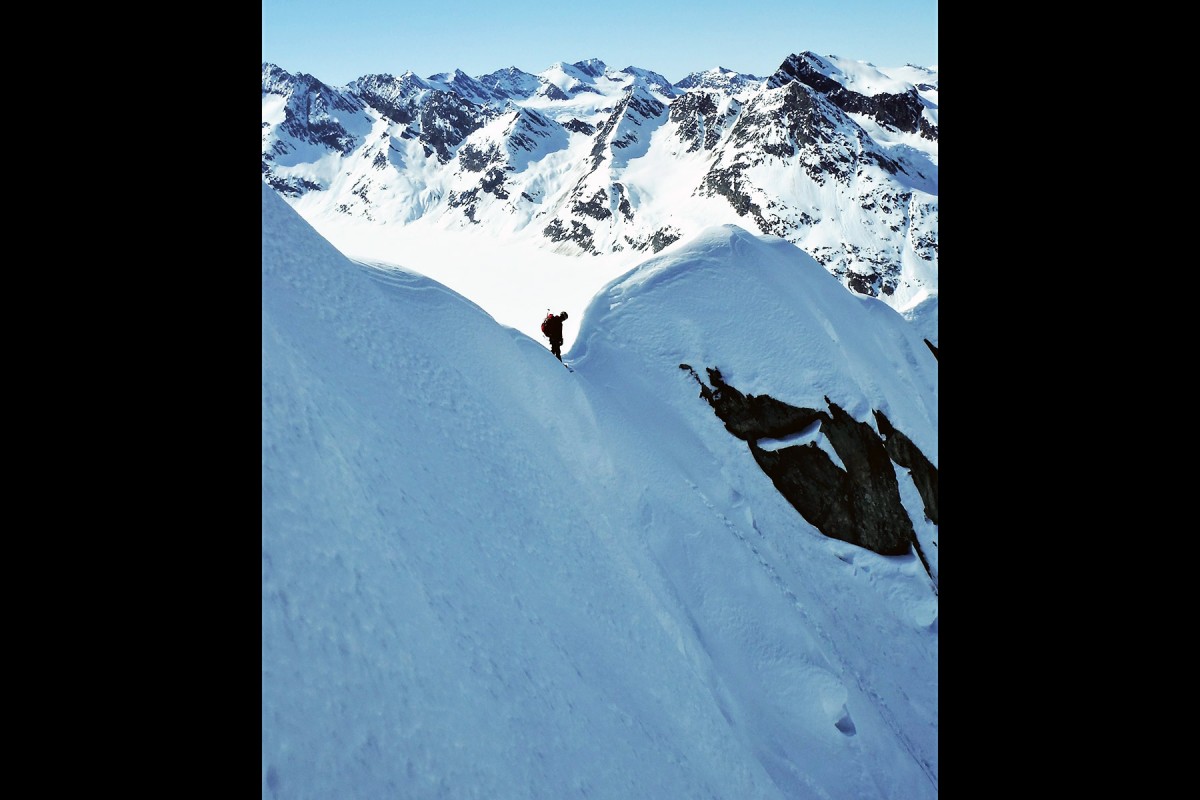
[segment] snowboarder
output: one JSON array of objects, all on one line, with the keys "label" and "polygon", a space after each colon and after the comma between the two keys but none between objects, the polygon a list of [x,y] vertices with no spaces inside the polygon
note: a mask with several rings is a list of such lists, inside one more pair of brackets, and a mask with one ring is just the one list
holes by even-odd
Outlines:
[{"label": "snowboarder", "polygon": [[557,315],[548,311],[541,327],[542,332],[550,341],[552,353],[562,362],[561,349],[563,342],[563,336],[562,323],[568,318],[568,314],[564,311]]}]

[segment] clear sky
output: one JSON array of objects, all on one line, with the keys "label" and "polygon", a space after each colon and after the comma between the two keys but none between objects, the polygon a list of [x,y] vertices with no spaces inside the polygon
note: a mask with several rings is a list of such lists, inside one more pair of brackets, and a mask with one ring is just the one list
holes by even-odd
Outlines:
[{"label": "clear sky", "polygon": [[[939,606],[935,585],[915,555],[888,557],[821,535],[780,496],[741,440],[729,435],[679,363],[717,367],[741,390],[819,409],[827,396],[867,425],[878,408],[938,464],[938,363],[907,321],[879,300],[853,295],[809,256],[785,241],[720,225],[610,281],[569,325],[579,330],[563,368],[541,341],[498,323],[473,301],[415,271],[371,268],[349,260],[264,184],[262,190],[262,647],[262,798],[311,798],[651,798],[937,800],[939,776]],[[902,501],[936,576],[938,535],[904,469],[895,468]],[[841,461],[819,427],[790,442],[758,441],[765,450],[806,443]]]},{"label": "clear sky", "polygon": [[421,77],[459,69],[473,77],[511,66],[535,74],[560,61],[573,62],[596,57],[615,69],[631,66],[654,70],[675,83],[689,73],[719,67],[766,77],[790,54],[807,51],[873,63],[881,67],[938,65],[938,1],[934,0],[778,0],[740,4],[722,0],[608,0],[601,2],[458,0],[450,3],[400,2],[393,0],[262,0],[262,59],[292,73],[305,72],[336,87],[367,74],[413,72]]}]

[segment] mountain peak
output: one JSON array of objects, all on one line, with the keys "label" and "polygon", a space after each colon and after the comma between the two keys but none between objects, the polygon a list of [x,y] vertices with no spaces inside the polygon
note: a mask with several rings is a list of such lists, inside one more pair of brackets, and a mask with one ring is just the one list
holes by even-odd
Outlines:
[{"label": "mountain peak", "polygon": [[307,215],[464,229],[497,230],[549,251],[573,255],[654,254],[716,222],[735,221],[756,233],[776,235],[803,248],[852,291],[885,299],[899,310],[937,291],[937,74],[906,67],[889,70],[806,51],[788,56],[769,80],[717,66],[670,85],[660,73],[632,65],[615,71],[598,58],[557,64],[535,75],[510,66],[473,79],[459,69],[420,80],[410,70],[398,78],[371,75],[340,91],[263,66],[263,175],[266,182],[290,200],[304,196]]},{"label": "mountain peak", "polygon": [[590,58],[581,61],[575,62],[571,65],[588,75],[594,78],[600,77],[604,75],[607,69],[607,65],[602,60],[595,58]]}]

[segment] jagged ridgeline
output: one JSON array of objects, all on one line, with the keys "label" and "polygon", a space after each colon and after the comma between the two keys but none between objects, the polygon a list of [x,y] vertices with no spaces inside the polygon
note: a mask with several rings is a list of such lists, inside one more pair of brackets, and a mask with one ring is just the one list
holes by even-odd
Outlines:
[{"label": "jagged ridgeline", "polygon": [[292,203],[304,196],[304,215],[339,215],[379,224],[406,225],[423,218],[444,227],[488,227],[524,236],[558,252],[583,255],[630,251],[654,253],[711,225],[729,223],[789,240],[806,251],[854,292],[879,297],[900,310],[938,292],[938,76],[936,70],[910,66],[893,69],[806,52],[787,57],[773,74],[762,77],[716,68],[672,83],[657,72],[632,67],[614,71],[598,60],[557,64],[536,75],[512,67],[474,78],[457,71],[420,78],[414,75],[368,75],[339,88],[263,63],[262,180]]}]

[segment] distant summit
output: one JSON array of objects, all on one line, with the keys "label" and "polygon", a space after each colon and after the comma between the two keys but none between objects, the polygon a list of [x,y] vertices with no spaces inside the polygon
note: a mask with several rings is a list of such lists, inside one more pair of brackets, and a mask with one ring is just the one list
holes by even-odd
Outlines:
[{"label": "distant summit", "polygon": [[633,251],[656,253],[709,226],[730,223],[796,243],[855,293],[878,297],[904,312],[938,294],[938,75],[936,69],[905,67],[886,71],[869,64],[805,52],[787,56],[770,76],[760,77],[719,67],[686,76],[672,85],[662,74],[631,65],[616,71],[597,58],[555,64],[536,75],[511,67],[473,78],[458,70],[434,75],[369,75],[340,88],[263,63],[262,177],[266,183],[310,218],[352,218],[376,224],[406,225],[421,219],[445,228],[495,229],[560,253],[583,255]]}]

